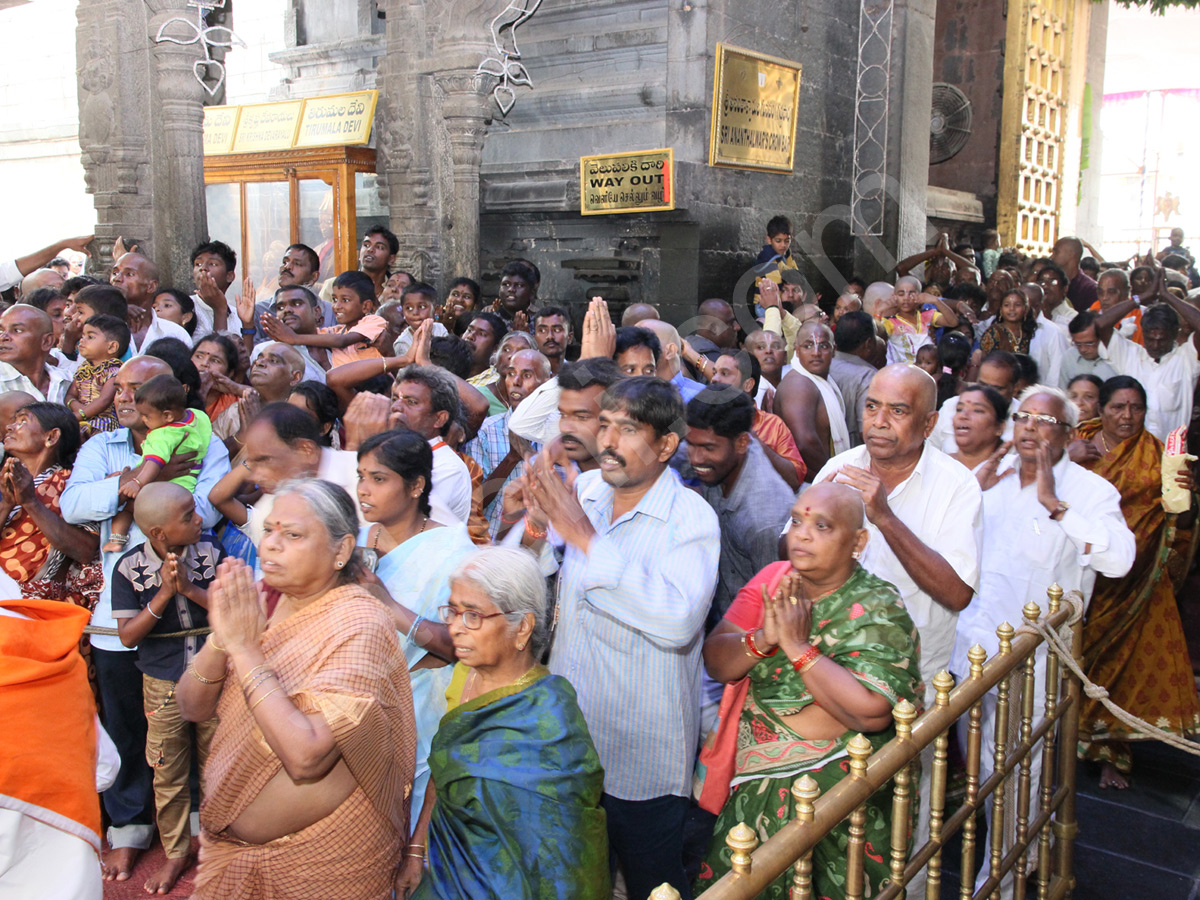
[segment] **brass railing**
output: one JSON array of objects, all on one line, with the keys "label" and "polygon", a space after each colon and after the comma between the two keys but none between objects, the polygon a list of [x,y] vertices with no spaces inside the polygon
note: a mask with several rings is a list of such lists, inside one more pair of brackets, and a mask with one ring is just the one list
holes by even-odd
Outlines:
[{"label": "brass railing", "polygon": [[[1075,605],[1062,606],[1063,591],[1056,584],[1048,590],[1049,612],[1044,621],[1036,603],[1024,606],[1025,625],[1019,632],[1006,623],[997,630],[1000,651],[989,660],[978,644],[969,652],[970,674],[957,688],[945,670],[934,677],[936,701],[919,719],[907,700],[895,706],[896,737],[873,754],[861,734],[849,742],[850,773],[822,797],[814,779],[804,774],[793,782],[794,818],[759,847],[754,831],[743,823],[731,829],[725,841],[732,851],[732,870],[703,893],[703,900],[750,900],[790,868],[793,900],[812,900],[812,850],[839,823],[849,818],[845,893],[848,900],[862,900],[864,888],[863,872],[865,801],[892,781],[893,801],[890,843],[890,883],[874,896],[882,900],[905,896],[905,886],[924,868],[926,899],[937,900],[941,893],[943,848],[954,834],[962,832],[960,899],[1000,897],[1001,880],[1011,873],[1011,896],[1021,900],[1029,893],[1027,851],[1036,848],[1036,895],[1041,900],[1069,897],[1074,884],[1075,767],[1081,685],[1048,651],[1044,716],[1034,722],[1035,652],[1045,641],[1032,627],[1035,622],[1056,630],[1069,626],[1074,656],[1081,654],[1082,626]],[[967,718],[965,798],[963,804],[946,816],[949,730],[964,714]],[[909,851],[918,786],[914,763],[927,746],[934,746],[929,782],[931,816],[928,842]],[[982,698],[996,688],[995,772],[981,783]],[[988,853],[990,876],[976,892],[976,816],[993,797]],[[1042,779],[1038,789],[1032,783],[1032,762],[1040,742]],[[1006,848],[1006,821],[1015,812],[1015,840]],[[1019,717],[1016,744],[1009,747],[1009,724],[1014,713]],[[1005,794],[1015,776],[1015,811],[1009,809]],[[679,896],[665,886],[651,895],[657,900]],[[1019,703],[1014,705],[1011,686],[1019,681]]]}]

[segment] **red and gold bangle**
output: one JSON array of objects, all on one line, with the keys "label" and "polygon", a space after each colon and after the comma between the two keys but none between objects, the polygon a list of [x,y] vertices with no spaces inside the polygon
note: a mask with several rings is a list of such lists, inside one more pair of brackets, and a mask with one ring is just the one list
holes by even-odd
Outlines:
[{"label": "red and gold bangle", "polygon": [[754,630],[744,633],[743,641],[749,654],[760,659],[765,659],[775,655],[778,651],[778,647],[773,648],[769,653],[764,653],[758,649],[753,638]]},{"label": "red and gold bangle", "polygon": [[810,645],[810,648],[795,659],[791,661],[796,672],[802,673],[813,666],[822,656],[821,651],[816,647]]}]

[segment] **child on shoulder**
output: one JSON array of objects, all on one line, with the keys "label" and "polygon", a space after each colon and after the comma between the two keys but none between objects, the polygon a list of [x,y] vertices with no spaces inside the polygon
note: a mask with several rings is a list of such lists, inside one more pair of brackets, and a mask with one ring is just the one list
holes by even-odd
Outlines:
[{"label": "child on shoulder", "polygon": [[[138,388],[135,394],[136,409],[148,431],[142,445],[142,461],[128,475],[119,489],[120,496],[133,501],[154,479],[175,454],[195,454],[191,471],[171,481],[194,493],[200,467],[207,452],[212,435],[212,423],[206,413],[186,407],[186,389],[174,376],[165,374],[153,377]],[[120,552],[126,545],[134,514],[128,502],[113,518],[110,538],[103,548],[103,552]]]},{"label": "child on shoulder", "polygon": [[115,377],[132,336],[128,325],[122,319],[109,315],[94,315],[85,320],[76,348],[81,359],[65,398],[65,403],[80,421],[81,436],[85,440],[100,432],[114,431],[118,426],[114,406],[116,387]]}]

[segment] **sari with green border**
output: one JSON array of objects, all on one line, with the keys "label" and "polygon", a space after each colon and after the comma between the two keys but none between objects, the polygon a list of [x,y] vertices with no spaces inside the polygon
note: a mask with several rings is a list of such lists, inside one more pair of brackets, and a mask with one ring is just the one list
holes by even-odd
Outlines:
[{"label": "sari with green border", "polygon": [[[714,839],[695,886],[697,894],[730,871],[730,851],[723,840],[732,827],[742,821],[753,829],[762,843],[792,819],[791,786],[798,775],[809,774],[824,794],[849,772],[847,745],[856,732],[849,730],[833,740],[810,740],[790,729],[783,720],[817,702],[803,680],[781,653],[761,660],[748,672],[749,687],[740,717],[732,789],[715,825]],[[859,567],[839,589],[815,602],[812,609],[812,644],[893,705],[905,698],[920,710],[924,691],[918,668],[919,635],[895,588]],[[891,785],[876,792],[866,805],[865,897],[872,897],[887,885],[891,810]],[[816,846],[813,855],[814,894],[822,898],[844,898],[849,822],[843,821]],[[791,565],[783,561],[764,568],[741,592],[725,618],[744,630],[758,629],[763,619],[761,588],[776,583]],[[767,900],[787,900],[792,879],[788,870],[758,895]],[[876,750],[895,735],[893,727],[865,736]]]},{"label": "sari with green border", "polygon": [[[414,896],[416,900],[496,897],[537,900],[607,900],[611,896],[606,819],[598,804],[603,790],[603,771],[571,684],[538,665],[514,683],[452,707],[443,718],[428,759],[436,795],[428,836],[428,871]],[[462,683],[462,664],[449,692],[451,700]]]}]

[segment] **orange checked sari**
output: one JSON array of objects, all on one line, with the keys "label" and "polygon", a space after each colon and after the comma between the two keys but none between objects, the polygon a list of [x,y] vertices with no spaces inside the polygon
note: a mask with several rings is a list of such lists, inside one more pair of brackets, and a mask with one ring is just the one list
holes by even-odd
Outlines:
[{"label": "orange checked sari", "polygon": [[[1200,734],[1200,707],[1169,569],[1172,557],[1180,552],[1174,533],[1174,516],[1168,517],[1161,506],[1161,467],[1163,443],[1145,430],[1139,436],[1126,440],[1101,459],[1084,465],[1117,487],[1126,521],[1136,538],[1137,554],[1132,570],[1121,580],[1098,576],[1085,621],[1083,647],[1085,673],[1094,682],[1107,688],[1112,701],[1132,714],[1164,730],[1186,736]],[[1128,730],[1097,701],[1084,697],[1080,715],[1080,752],[1085,758],[1112,763],[1121,772],[1131,771],[1130,740],[1151,739]],[[1091,439],[1100,428],[1099,419],[1080,424],[1080,438]]]},{"label": "orange checked sari", "polygon": [[[99,556],[89,564],[77,563],[55,548],[37,526],[27,511],[18,506],[14,508],[0,531],[0,569],[20,585],[23,597],[69,601],[90,611],[94,610],[103,581]],[[55,466],[33,476],[35,493],[49,512],[60,515],[59,499],[68,481],[70,470]]]},{"label": "orange checked sari", "polygon": [[239,840],[227,831],[283,766],[266,741],[234,679],[229,679],[217,705],[219,721],[204,774],[206,794],[201,809],[201,850],[193,900],[329,900],[392,900],[394,879],[408,835],[409,806],[415,763],[416,731],[407,664],[389,617],[378,601],[356,584],[331,589],[325,596],[279,622],[271,622],[261,638],[262,649],[280,684],[301,712],[322,714],[334,735],[341,755],[359,785],[334,812],[304,829],[260,845]]}]

